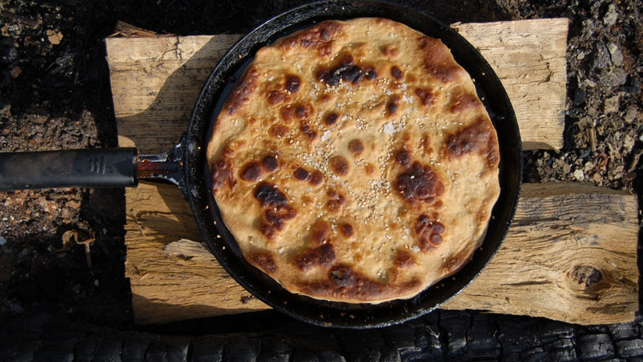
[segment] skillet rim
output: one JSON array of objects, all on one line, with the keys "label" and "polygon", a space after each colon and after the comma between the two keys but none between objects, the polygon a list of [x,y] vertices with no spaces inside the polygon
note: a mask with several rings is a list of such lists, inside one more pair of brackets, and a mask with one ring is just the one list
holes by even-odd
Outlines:
[{"label": "skillet rim", "polygon": [[[455,31],[427,14],[397,4],[381,1],[362,0],[358,1],[321,1],[300,6],[282,13],[266,21],[244,36],[228,50],[213,70],[197,99],[183,142],[185,149],[183,162],[184,195],[189,202],[197,224],[210,250],[228,273],[254,296],[280,312],[303,321],[322,326],[357,328],[383,327],[413,319],[432,311],[459,293],[482,272],[503,241],[515,213],[520,192],[522,175],[522,150],[519,129],[510,100],[495,73],[478,51]],[[498,133],[501,153],[500,179],[501,183],[501,194],[492,213],[488,232],[482,245],[467,264],[455,274],[426,289],[414,298],[375,304],[354,304],[322,301],[288,292],[268,276],[245,261],[238,250],[233,237],[224,225],[210,191],[209,172],[205,158],[209,133],[216,116],[216,105],[224,102],[227,97],[220,95],[234,84],[227,79],[238,67],[248,63],[256,50],[293,31],[326,19],[345,19],[365,16],[384,17],[403,23],[430,36],[440,38],[450,48],[456,59],[474,78],[479,89],[486,98],[485,104]]]}]

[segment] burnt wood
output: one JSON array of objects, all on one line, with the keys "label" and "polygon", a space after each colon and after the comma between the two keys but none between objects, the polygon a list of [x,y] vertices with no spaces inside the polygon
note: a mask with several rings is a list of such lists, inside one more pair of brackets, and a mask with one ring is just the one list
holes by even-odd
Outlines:
[{"label": "burnt wood", "polygon": [[[315,327],[272,312],[252,313],[241,322],[237,316],[234,324],[222,317],[192,322],[157,327],[155,331],[121,331],[93,325],[71,322],[63,318],[43,314],[16,318],[0,327],[0,361],[70,361],[74,360],[129,361],[229,361],[233,360],[264,361],[478,361],[576,361],[580,360],[603,361],[633,361],[643,359],[643,322],[640,318],[636,322],[587,327],[539,318],[520,317],[479,313],[466,311],[435,311],[418,319],[390,327],[366,330],[354,330]],[[214,330],[227,332],[209,332]]]}]

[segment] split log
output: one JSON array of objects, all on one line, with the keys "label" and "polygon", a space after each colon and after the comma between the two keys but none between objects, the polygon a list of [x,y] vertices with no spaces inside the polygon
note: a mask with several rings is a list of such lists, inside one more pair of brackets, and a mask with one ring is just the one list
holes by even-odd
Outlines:
[{"label": "split log", "polygon": [[[498,252],[480,276],[460,294],[444,305],[443,309],[474,309],[497,313],[536,316],[585,325],[633,321],[638,305],[636,253],[638,228],[636,196],[626,192],[568,182],[563,183],[525,184],[512,227]],[[128,216],[126,242],[128,251],[126,269],[132,287],[135,318],[140,325],[199,317],[255,311],[268,308],[235,282],[215,260],[202,242],[189,207],[175,187],[168,185],[141,183],[138,188],[127,193]]]},{"label": "split log", "polygon": [[568,19],[537,19],[539,20],[464,24],[455,24],[451,26],[470,42],[485,58],[494,70],[508,93],[518,120],[524,149],[561,149],[563,145],[564,117],[566,94],[566,54]]},{"label": "split log", "polygon": [[[179,140],[177,136],[184,132],[199,91],[219,59],[232,44],[238,39],[240,35],[215,35],[211,36],[191,36],[185,37],[169,36],[130,38],[107,38],[106,42],[112,90],[119,134],[133,140],[142,153],[157,153],[167,151]],[[565,56],[568,19],[544,19],[503,22],[453,25],[457,30],[478,49],[491,65],[505,86],[514,107],[519,125],[524,149],[559,149],[563,146],[564,117],[566,89],[566,65]],[[160,128],[164,132],[149,132]]]}]

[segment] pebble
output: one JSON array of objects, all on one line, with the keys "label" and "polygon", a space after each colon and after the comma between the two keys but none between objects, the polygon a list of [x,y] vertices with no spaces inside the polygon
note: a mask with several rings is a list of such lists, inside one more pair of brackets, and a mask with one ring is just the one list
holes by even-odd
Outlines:
[{"label": "pebble", "polygon": [[6,238],[5,238],[1,236],[0,237],[0,246],[4,246],[7,242]]},{"label": "pebble", "polygon": [[604,105],[604,113],[606,114],[619,112],[618,111],[620,101],[620,97],[618,95],[612,97],[605,100]]},{"label": "pebble", "polygon": [[583,181],[585,177],[584,172],[580,169],[578,169],[574,171],[573,176],[579,181]]},{"label": "pebble", "polygon": [[604,43],[598,43],[596,46],[596,62],[595,64],[596,68],[602,69],[606,69],[610,66],[612,62],[611,57],[609,51],[607,47]]},{"label": "pebble", "polygon": [[603,18],[603,24],[607,26],[612,26],[616,23],[618,19],[618,15],[615,4],[610,4],[606,13],[604,17]]},{"label": "pebble", "polygon": [[599,77],[599,84],[606,87],[615,87],[620,86],[626,83],[628,75],[626,71],[619,67],[611,69],[604,68],[603,71]]},{"label": "pebble", "polygon": [[635,106],[629,106],[626,111],[623,117],[623,120],[628,124],[630,124],[636,119],[637,115],[637,110]]},{"label": "pebble", "polygon": [[635,144],[635,140],[629,135],[625,135],[623,138],[623,143],[622,150],[625,152],[629,152],[633,149]]},{"label": "pebble", "polygon": [[580,88],[577,88],[574,94],[574,97],[573,101],[575,105],[579,105],[583,103],[585,101],[587,93],[586,91]]},{"label": "pebble", "polygon": [[607,47],[611,57],[612,63],[616,66],[621,66],[623,63],[623,54],[615,43],[611,42],[612,43],[609,43]]},{"label": "pebble", "polygon": [[584,85],[587,87],[592,88],[596,87],[596,83],[593,80],[589,79],[585,79],[583,82],[583,86]]}]

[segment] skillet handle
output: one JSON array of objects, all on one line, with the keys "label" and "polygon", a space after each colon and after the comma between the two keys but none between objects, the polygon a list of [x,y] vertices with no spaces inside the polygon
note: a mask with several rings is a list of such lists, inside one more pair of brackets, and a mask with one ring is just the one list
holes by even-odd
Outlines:
[{"label": "skillet handle", "polygon": [[0,191],[9,191],[25,189],[71,187],[88,187],[92,188],[107,187],[118,187],[135,186],[138,182],[137,148],[108,148],[106,149],[93,149],[14,153],[0,153]]},{"label": "skillet handle", "polygon": [[183,166],[184,148],[182,143],[176,145],[170,151],[159,154],[143,155],[138,155],[138,178],[141,180],[168,182],[178,186],[183,191]]}]

